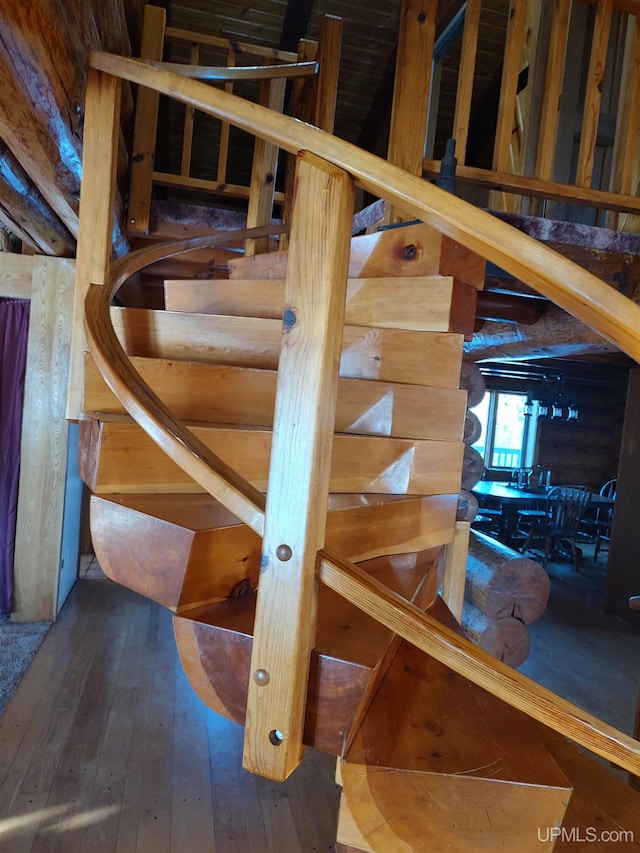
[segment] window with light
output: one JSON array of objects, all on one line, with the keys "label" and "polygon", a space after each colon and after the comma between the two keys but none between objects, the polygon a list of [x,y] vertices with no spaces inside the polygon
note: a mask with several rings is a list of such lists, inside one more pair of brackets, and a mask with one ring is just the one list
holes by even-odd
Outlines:
[{"label": "window with light", "polygon": [[492,390],[486,391],[482,400],[473,410],[479,420],[482,427],[480,438],[472,445],[483,457],[487,468],[510,469],[525,467],[532,467],[534,460],[537,418],[537,401],[531,401],[527,394]]}]

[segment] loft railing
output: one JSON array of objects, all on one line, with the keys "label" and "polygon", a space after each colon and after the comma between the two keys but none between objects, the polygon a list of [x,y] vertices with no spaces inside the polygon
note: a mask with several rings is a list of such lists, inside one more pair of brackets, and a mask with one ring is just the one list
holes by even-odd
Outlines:
[{"label": "loft railing", "polygon": [[[539,213],[544,202],[557,202],[564,206],[580,205],[609,212],[601,223],[613,229],[624,223],[618,213],[639,214],[637,136],[640,125],[640,4],[635,0],[559,0],[550,5],[533,0],[511,0],[505,39],[496,123],[486,116],[494,137],[489,167],[469,161],[468,131],[472,123],[472,96],[483,97],[475,86],[478,49],[482,49],[483,0],[468,0],[447,36],[449,45],[458,43],[459,62],[449,56],[447,65],[458,70],[455,110],[452,120],[439,111],[439,59],[435,45],[431,45],[435,71],[430,102],[425,121],[427,139],[422,167],[425,178],[440,175],[441,159],[434,159],[433,141],[438,139],[438,157],[442,157],[443,136],[456,139],[457,181],[493,191],[489,207],[524,213]],[[402,122],[396,132],[406,132]]]},{"label": "loft railing", "polygon": [[[141,57],[153,64],[162,62],[165,55],[182,60],[165,63],[169,70],[217,85],[232,94],[236,85],[245,84],[260,84],[252,98],[273,111],[284,112],[287,80],[294,83],[289,106],[289,113],[329,131],[333,129],[342,26],[341,19],[329,16],[323,18],[319,42],[301,39],[297,53],[167,26],[165,9],[147,4],[144,14]],[[248,205],[247,226],[256,227],[271,222],[273,203],[284,204],[286,194],[276,190],[278,147],[257,139],[249,175],[230,175],[230,122],[221,121],[216,132],[207,136],[207,175],[193,174],[195,108],[186,106],[182,120],[182,140],[179,172],[160,171],[155,161],[159,120],[159,93],[148,88],[140,92],[136,109],[128,209],[129,230],[143,234],[149,230],[152,193],[155,184],[191,192],[204,192],[222,197],[247,199]],[[250,242],[247,247],[248,254],[266,251],[268,247]],[[165,122],[180,123],[165,116]],[[162,127],[159,132],[166,135],[168,128]]]},{"label": "loft railing", "polygon": [[[135,372],[111,327],[109,309],[113,296],[127,278],[161,257],[225,241],[228,234],[142,250],[114,264],[110,264],[110,243],[116,163],[119,91],[123,79],[175,98],[245,130],[296,155],[308,181],[319,170],[331,182],[337,221],[349,225],[348,204],[342,200],[351,182],[401,208],[515,275],[595,329],[634,359],[640,362],[640,307],[576,265],[494,217],[400,169],[318,129],[149,64],[101,53],[92,55],[87,98],[84,147],[85,153],[76,290],[81,299],[86,292],[85,330],[95,360],[107,382],[137,423],[199,484],[262,537],[265,533],[265,497],[226,465],[174,417]],[[320,580],[409,642],[513,706],[632,773],[640,775],[640,743],[561,698],[480,650],[325,547],[312,553],[312,566]],[[298,192],[299,203],[308,205],[306,222],[310,222],[320,197]],[[290,711],[299,711],[304,702],[297,684],[285,701]],[[348,245],[349,234],[341,238],[331,230],[325,248],[330,256],[334,245]],[[323,263],[317,242],[310,269]],[[291,751],[299,756],[300,741],[293,734]],[[265,237],[268,229],[239,236]],[[312,243],[320,229],[306,228]]]}]

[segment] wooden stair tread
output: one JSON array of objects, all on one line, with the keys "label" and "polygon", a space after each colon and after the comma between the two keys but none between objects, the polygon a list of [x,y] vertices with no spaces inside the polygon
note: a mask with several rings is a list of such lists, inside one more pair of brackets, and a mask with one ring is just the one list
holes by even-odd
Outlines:
[{"label": "wooden stair tread", "polygon": [[[379,645],[386,645],[392,634],[389,630],[356,608],[342,597],[326,587],[321,587],[316,645],[316,652],[321,655],[352,662],[362,666],[373,667],[378,662],[381,652]],[[363,563],[372,576],[388,584],[392,589],[410,600],[414,599],[426,574],[431,578],[430,593],[422,593],[429,599],[434,600],[437,587],[437,567],[433,564],[439,549],[423,552],[418,559],[416,554],[374,559]],[[181,611],[175,617],[194,621],[211,628],[238,633],[250,638],[253,633],[253,625],[255,606],[255,589],[231,597],[215,604]]]},{"label": "wooden stair tread", "polygon": [[[532,850],[537,845],[536,826],[555,826],[563,818],[571,790],[568,780],[542,744],[528,718],[403,641],[343,759],[339,763],[339,780],[343,789],[337,840],[349,849],[366,851],[454,849],[463,853],[479,850]],[[451,627],[458,627],[445,605],[438,599],[429,612]]]},{"label": "wooden stair tread", "polygon": [[[459,492],[463,444],[458,441],[420,440],[338,434],[333,439],[330,491],[408,494],[450,494]],[[141,427],[121,416],[106,416],[98,423],[89,419],[80,423],[80,444],[81,476],[94,493],[155,491],[162,492],[197,492],[203,490],[188,475],[163,453]],[[255,428],[214,427],[188,424],[194,433],[224,461],[258,489],[264,491],[267,485],[271,436],[270,430]]]},{"label": "wooden stair tread", "polygon": [[[261,539],[210,496],[202,493],[168,494],[163,493],[95,495],[91,497],[91,527],[96,555],[107,576],[175,611],[225,599],[237,589],[255,588],[258,584],[261,546]],[[452,539],[457,503],[457,495],[403,498],[398,495],[331,495],[327,524],[327,542],[340,552],[358,561],[386,554],[410,553],[441,546]],[[135,535],[139,546],[132,550],[128,538]]]},{"label": "wooden stair tread", "polygon": [[[540,738],[571,783],[573,791],[563,823],[564,832],[555,843],[554,851],[585,851],[585,841],[589,841],[589,851],[607,851],[615,847],[621,850],[640,850],[640,794],[632,788],[609,768],[557,733],[541,725]],[[611,833],[608,838],[617,838],[621,841],[616,845],[602,840],[604,832]]]},{"label": "wooden stair tread", "polygon": [[[478,289],[483,289],[486,261],[480,256],[442,234],[427,223],[405,223],[401,227],[382,230],[352,238],[348,274],[350,278],[381,276],[421,276],[439,274],[453,276],[466,285]],[[232,259],[229,264],[231,279],[270,278],[282,278],[286,275],[287,257],[286,250]]]},{"label": "wooden stair tread", "polygon": [[[417,277],[354,278],[348,280],[345,310],[345,323],[356,326],[423,331],[450,331],[454,282],[451,276],[432,275]],[[194,313],[260,317],[268,319],[281,319],[283,314],[285,283],[284,279],[260,279],[246,280],[201,279],[197,280],[166,280],[164,286],[166,310]]]},{"label": "wooden stair tread", "polygon": [[[518,779],[525,784],[539,783],[539,763],[533,751],[526,748],[527,739],[531,734],[527,717],[408,644],[404,643],[393,666],[380,689],[369,714],[345,759],[346,763],[400,768],[412,771],[469,775],[506,780]],[[441,599],[437,599],[429,613],[445,624],[463,633]],[[385,736],[381,721],[390,719],[389,707],[403,709],[394,715],[397,726]],[[562,785],[564,781],[551,766],[547,783]],[[487,750],[498,748],[495,760],[487,764]]]},{"label": "wooden stair tread", "polygon": [[[587,833],[628,832],[633,841],[623,849],[640,849],[640,795],[604,765],[554,731],[501,702],[403,642],[344,760],[339,763],[339,778],[343,786],[338,839],[347,850],[370,852],[399,848],[421,853],[449,846],[457,851],[508,849],[529,850],[550,849],[566,851],[582,850],[587,839],[595,850],[608,850],[611,844],[599,843]],[[453,628],[456,622],[440,600],[429,611]],[[560,838],[551,835],[568,800]],[[410,798],[410,808],[403,809],[403,799]]]},{"label": "wooden stair tread", "polygon": [[[158,359],[133,357],[131,361],[138,372],[176,416],[182,419],[197,419],[198,423],[247,425],[271,427],[273,421],[277,376],[277,371]],[[446,440],[456,434],[464,420],[466,407],[466,393],[458,389],[344,378],[339,380],[335,431],[371,435],[393,435],[397,437]],[[85,363],[85,385],[84,408],[86,413],[107,414],[125,414],[125,409],[100,375],[91,357],[87,356]]]},{"label": "wooden stair tread", "polygon": [[[279,320],[184,313],[170,311],[112,307],[111,319],[118,338],[128,355],[244,366],[276,370],[281,348],[282,324]],[[343,331],[343,345],[339,371],[342,377],[363,378],[453,388],[458,386],[462,356],[462,336],[443,332],[421,332],[393,329],[377,329],[345,325]]]}]

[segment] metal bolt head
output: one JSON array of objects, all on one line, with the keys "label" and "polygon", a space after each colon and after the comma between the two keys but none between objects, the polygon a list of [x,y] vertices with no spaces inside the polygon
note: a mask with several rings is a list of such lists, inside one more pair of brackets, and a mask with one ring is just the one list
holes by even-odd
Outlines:
[{"label": "metal bolt head", "polygon": [[270,679],[270,675],[265,669],[259,669],[254,672],[253,677],[255,683],[259,686],[265,686],[269,683]]},{"label": "metal bolt head", "polygon": [[282,544],[277,547],[276,551],[276,555],[281,562],[286,562],[290,560],[292,556],[292,551],[291,547],[285,544]]}]

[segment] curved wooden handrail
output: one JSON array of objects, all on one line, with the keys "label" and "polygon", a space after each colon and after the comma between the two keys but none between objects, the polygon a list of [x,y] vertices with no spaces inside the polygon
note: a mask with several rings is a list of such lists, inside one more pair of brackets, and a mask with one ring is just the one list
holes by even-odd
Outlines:
[{"label": "curved wooden handrail", "polygon": [[90,60],[92,67],[140,85],[147,86],[247,131],[294,154],[308,150],[348,172],[359,186],[423,221],[514,275],[585,323],[636,361],[640,363],[640,307],[596,277],[563,256],[482,210],[356,146],[300,121],[271,111],[264,107],[161,69],[153,68],[143,61],[101,53],[92,53]]},{"label": "curved wooden handrail", "polygon": [[[640,356],[640,308],[564,258],[489,215],[359,149],[294,120],[275,115],[261,107],[132,60],[97,53],[92,60],[94,67],[174,96],[295,152],[307,148],[350,172],[361,185],[435,225],[440,230],[512,272],[578,316],[638,360]],[[325,549],[319,552],[317,570],[322,581],[399,635],[499,698],[634,774],[640,776],[640,743],[501,663],[368,576],[360,568]],[[136,372],[118,341],[110,320],[110,304],[117,290],[129,277],[154,261],[190,250],[218,245],[229,239],[228,233],[143,249],[114,264],[108,285],[91,285],[86,299],[85,322],[87,337],[98,366],[109,386],[140,425],[192,478],[261,536],[264,531],[265,496],[232,470],[178,421]],[[263,228],[233,233],[233,240],[272,235],[277,228]],[[552,264],[559,281],[545,267],[545,261]],[[604,320],[599,323],[597,307],[602,306]]]},{"label": "curved wooden handrail", "polygon": [[275,79],[293,79],[315,75],[318,71],[318,62],[312,61],[263,66],[221,67],[191,65],[179,63],[148,61],[147,64],[154,68],[168,71],[189,79],[202,81],[225,82],[261,81]]}]

